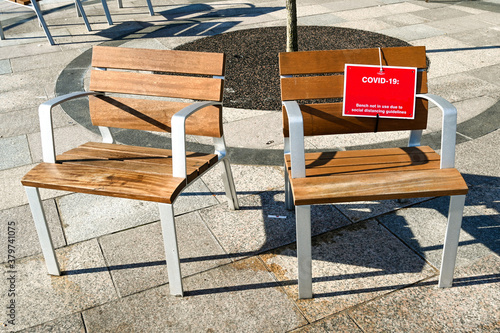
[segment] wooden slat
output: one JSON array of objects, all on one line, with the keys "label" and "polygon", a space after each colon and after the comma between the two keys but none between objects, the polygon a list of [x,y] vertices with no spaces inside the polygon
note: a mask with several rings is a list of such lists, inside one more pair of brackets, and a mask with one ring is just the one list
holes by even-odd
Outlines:
[{"label": "wooden slat", "polygon": [[[173,114],[192,103],[171,102],[167,101],[149,100],[103,96],[89,96],[89,106],[92,123],[97,126],[102,126],[142,130],[171,132],[171,118]],[[186,134],[216,137],[221,137],[223,133],[222,126],[222,106],[210,106],[196,112],[196,113],[186,119]]]},{"label": "wooden slat", "polygon": [[[344,94],[344,75],[336,75],[332,76],[318,76],[281,78],[281,97],[283,101],[294,100],[322,99],[335,98],[342,98]],[[427,93],[427,72],[419,72],[417,75],[416,93]]]},{"label": "wooden slat", "polygon": [[[378,48],[370,49],[333,50],[325,51],[308,51],[279,53],[280,75],[311,74],[343,72],[345,63],[357,64],[380,65]],[[402,66],[422,68],[426,68],[425,46],[416,46],[414,47],[406,47],[382,48],[383,60],[383,65],[396,66]]]},{"label": "wooden slat", "polygon": [[[337,134],[364,133],[375,131],[376,119],[364,117],[347,117],[342,115],[342,103],[324,103],[322,104],[309,104],[300,106],[302,112],[304,124],[304,135],[307,136]],[[415,110],[415,119],[411,120],[405,119],[380,118],[378,124],[377,132],[408,130],[426,129],[427,125],[428,110],[427,109],[428,102],[417,98]],[[289,127],[287,113],[283,109],[283,128],[285,137],[289,137]]]},{"label": "wooden slat", "polygon": [[455,169],[437,169],[432,170],[421,170],[398,172],[361,173],[320,177],[312,177],[291,179],[295,205],[321,204],[342,202],[365,201],[420,197],[452,195],[462,195],[468,192],[467,186],[459,172]]},{"label": "wooden slat", "polygon": [[69,164],[63,164],[41,163],[28,172],[22,180],[23,186],[28,186],[84,193],[166,203],[172,203],[184,187],[186,183],[184,178],[165,177],[161,175],[119,170],[92,166]]},{"label": "wooden slat", "polygon": [[94,46],[93,50],[92,67],[98,67],[120,69],[129,69],[191,74],[200,74],[216,76],[220,76],[224,75],[224,71],[225,57],[223,53],[193,52],[189,51],[140,49],[116,47]]},{"label": "wooden slat", "polygon": [[[395,155],[405,155],[424,154],[428,156],[432,156],[435,154],[439,156],[433,149],[428,146],[418,146],[416,147],[397,147],[391,148],[369,149],[338,151],[317,152],[305,153],[306,161],[320,160],[325,159],[329,160],[334,158],[341,159],[379,157]],[[288,154],[284,156],[286,160],[290,160],[290,155]]]},{"label": "wooden slat", "polygon": [[223,84],[223,80],[210,78],[166,75],[140,73],[117,71],[107,71],[91,70],[90,90],[100,92],[106,92],[130,94],[192,99],[199,100],[218,101],[222,101]]}]

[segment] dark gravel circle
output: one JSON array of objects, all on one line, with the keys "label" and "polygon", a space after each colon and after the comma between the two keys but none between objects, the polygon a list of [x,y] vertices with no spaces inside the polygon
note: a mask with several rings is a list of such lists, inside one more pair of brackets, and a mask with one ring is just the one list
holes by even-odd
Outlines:
[{"label": "dark gravel circle", "polygon": [[[226,54],[226,71],[225,90],[223,103],[227,107],[261,110],[280,110],[281,103],[279,81],[278,53],[286,51],[286,27],[265,27],[231,32],[203,38],[175,47],[179,50],[213,52],[222,52]],[[407,42],[384,35],[366,31],[345,28],[317,26],[299,26],[298,31],[298,37],[299,51],[383,47],[410,46]]]}]

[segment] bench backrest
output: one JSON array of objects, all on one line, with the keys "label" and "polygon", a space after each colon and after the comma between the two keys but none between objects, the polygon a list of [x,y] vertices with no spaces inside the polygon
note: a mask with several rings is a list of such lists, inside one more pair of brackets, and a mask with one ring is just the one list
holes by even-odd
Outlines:
[{"label": "bench backrest", "polygon": [[[225,58],[224,54],[199,52],[141,49],[114,47],[94,46],[89,90],[106,94],[89,97],[89,108],[93,125],[120,128],[171,132],[170,122],[172,115],[195,100],[222,101]],[[222,106],[211,106],[203,109],[186,120],[186,134],[190,134],[217,137],[222,136]],[[145,100],[139,96],[154,96]]]},{"label": "bench backrest", "polygon": [[[281,96],[283,101],[298,100],[300,105],[304,122],[304,136],[374,132],[376,125],[378,131],[389,131],[425,129],[427,125],[427,102],[420,99],[416,99],[415,112],[415,120],[381,118],[378,121],[374,118],[342,116],[342,102],[316,102],[319,100],[343,98],[344,88],[344,69],[346,64],[380,65],[379,48],[367,49],[336,50],[328,51],[308,51],[280,53],[279,58],[281,81]],[[427,80],[425,47],[396,47],[394,48],[382,48],[382,65],[387,66],[394,66],[415,67],[419,68],[417,76],[417,93],[427,93]],[[286,112],[283,112],[284,120],[284,135],[288,137],[288,122]]]}]

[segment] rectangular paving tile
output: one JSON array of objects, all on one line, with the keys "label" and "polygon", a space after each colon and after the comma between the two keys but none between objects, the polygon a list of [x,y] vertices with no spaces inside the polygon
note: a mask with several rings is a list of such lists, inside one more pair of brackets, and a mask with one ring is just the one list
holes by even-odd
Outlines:
[{"label": "rectangular paving tile", "polygon": [[[411,250],[376,222],[372,221],[363,222],[321,235],[313,239],[312,253],[313,289],[314,295],[312,299],[297,300],[297,305],[311,322],[344,310],[383,295],[402,288],[432,275],[436,272]],[[265,263],[278,279],[283,282],[287,294],[294,299],[298,298],[296,249],[295,244],[260,255]]]},{"label": "rectangular paving tile", "polygon": [[[99,241],[115,284],[121,296],[128,295],[167,283],[167,272],[165,262],[165,252],[160,223],[155,223],[104,236]],[[219,245],[201,219],[200,215],[196,212],[176,217],[176,225],[182,276],[189,276],[230,262]]]},{"label": "rectangular paving tile", "polygon": [[0,170],[2,170],[21,166],[26,165],[31,163],[31,159],[30,152],[27,139],[25,135],[20,135],[20,136],[4,138],[0,138]]},{"label": "rectangular paving tile", "polygon": [[500,330],[500,285],[499,281],[500,271],[500,257],[492,255],[482,259],[471,266],[459,270],[453,287],[441,289],[437,287],[437,280],[434,278],[398,292],[379,299],[352,310],[348,313],[365,332],[409,332],[413,331],[432,332],[495,332]]},{"label": "rectangular paving tile", "polygon": [[[2,210],[0,210],[0,220],[4,229],[0,234],[0,243],[5,245],[6,249],[8,244],[15,246],[15,257],[18,259],[41,253],[41,249],[33,218],[28,204],[23,206]],[[56,206],[54,200],[50,199],[43,202],[43,205],[54,245],[57,249],[65,245],[65,241]],[[7,262],[7,256],[8,252],[5,250],[0,259],[1,264]],[[13,241],[9,241],[8,234],[11,234]]]},{"label": "rectangular paving tile", "polygon": [[251,258],[186,278],[184,282],[187,296],[182,298],[170,296],[167,285],[141,292],[84,312],[84,321],[88,332],[114,332],[118,330],[133,331],[175,331],[179,332],[198,331],[209,331],[226,332],[245,331],[249,332],[270,331],[284,332],[302,326],[307,323],[294,304],[272,278],[262,263],[256,258]]},{"label": "rectangular paving tile", "polygon": [[2,59],[4,60],[0,60],[0,75],[5,74],[13,73],[12,72],[11,64],[9,59]]},{"label": "rectangular paving tile", "polygon": [[[449,197],[441,197],[415,206],[399,210],[392,214],[386,215],[376,218],[395,234],[418,253],[425,257],[425,259],[439,269],[441,264],[442,250],[446,230],[449,201]],[[487,216],[483,216],[477,211],[466,204],[463,221],[463,227],[461,232],[458,252],[457,257],[457,266],[462,266],[467,265],[490,253],[488,247],[483,244],[482,237],[491,238],[487,235],[493,231],[480,228],[488,226],[493,227],[492,223]],[[475,232],[474,236],[465,231],[467,228]]]},{"label": "rectangular paving tile", "polygon": [[76,313],[64,317],[58,318],[52,321],[39,325],[31,327],[21,331],[23,333],[44,333],[48,332],[55,333],[67,333],[71,332],[78,333],[86,333],[81,313]]},{"label": "rectangular paving tile", "polygon": [[[284,192],[267,191],[263,193],[242,198],[240,202],[240,211],[229,211],[224,204],[200,211],[202,218],[209,227],[223,248],[234,258],[250,255],[290,243],[295,241],[295,212],[284,209]],[[321,205],[312,207],[312,234],[319,234],[326,231],[335,229],[350,224],[347,219],[331,205]]]},{"label": "rectangular paving tile", "polygon": [[[13,300],[16,305],[15,314],[16,324],[15,329],[19,330],[29,327],[34,326],[90,308],[106,303],[117,297],[115,290],[97,241],[93,240],[57,250],[57,255],[63,275],[57,277],[48,275],[44,261],[41,256],[28,257],[15,262],[15,272],[6,271],[10,279],[12,275],[15,286],[15,295],[10,295],[4,291],[0,295],[1,304],[10,304]],[[6,285],[6,278],[1,284],[3,289]],[[2,321],[4,317],[5,312],[2,312]]]}]

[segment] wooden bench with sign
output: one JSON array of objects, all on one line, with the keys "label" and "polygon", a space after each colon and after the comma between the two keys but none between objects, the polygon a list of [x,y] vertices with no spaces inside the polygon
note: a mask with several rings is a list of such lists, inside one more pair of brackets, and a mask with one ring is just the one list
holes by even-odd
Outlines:
[{"label": "wooden bench with sign", "polygon": [[[296,210],[299,293],[300,298],[312,298],[312,273],[310,205],[346,202],[441,196],[451,196],[439,284],[440,288],[451,286],[465,199],[468,188],[460,173],[454,168],[457,113],[455,107],[441,97],[427,94],[426,56],[425,47],[400,47],[396,48],[296,52],[280,53],[279,58],[281,81],[281,94],[283,105],[285,148],[285,187],[287,208],[292,209],[294,205]],[[344,98],[344,72],[347,64],[382,66],[411,67],[418,68],[416,90],[411,97],[415,108],[411,119],[401,119],[344,115],[343,102],[333,102],[329,99]],[[408,147],[360,150],[306,153],[304,149],[304,138],[308,136],[393,131],[410,130]],[[443,113],[441,156],[428,146],[421,146],[422,131],[427,127],[428,101],[436,105]],[[369,88],[356,91],[369,93]]]},{"label": "wooden bench with sign", "polygon": [[[38,188],[62,190],[99,195],[158,202],[166,255],[170,294],[182,296],[183,292],[174,219],[173,204],[183,190],[206,171],[221,161],[223,178],[230,209],[238,209],[238,203],[230,166],[227,158],[222,123],[222,105],[225,59],[224,54],[181,51],[134,49],[128,48],[96,46],[93,50],[92,66],[97,69],[91,71],[90,91],[74,93],[58,97],[42,104],[39,109],[41,126],[43,161],[26,174],[22,180],[26,190],[49,274],[61,275],[41,204]],[[89,95],[90,116],[94,125],[99,126],[103,139],[101,143],[87,143],[56,156],[51,118],[52,108],[66,101]],[[149,148],[116,144],[109,127],[151,131],[171,132],[172,149]],[[186,134],[213,137],[215,153],[186,152]],[[155,98],[144,99],[143,95]],[[191,103],[185,99],[198,101]]]}]

